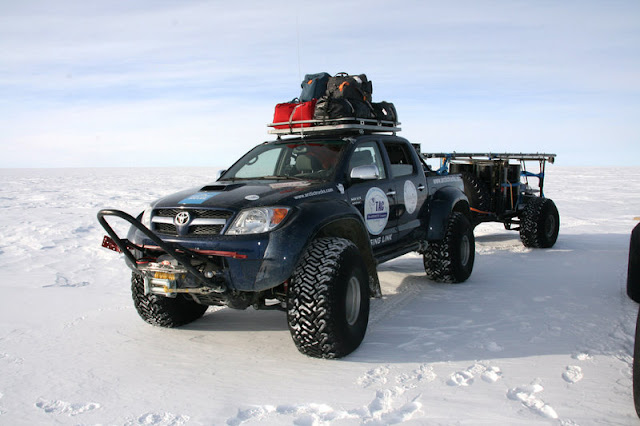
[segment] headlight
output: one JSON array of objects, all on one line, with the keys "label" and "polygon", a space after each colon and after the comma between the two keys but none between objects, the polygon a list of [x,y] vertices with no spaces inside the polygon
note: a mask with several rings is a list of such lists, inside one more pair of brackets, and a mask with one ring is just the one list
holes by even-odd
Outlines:
[{"label": "headlight", "polygon": [[226,232],[227,235],[238,235],[262,233],[270,231],[277,227],[286,217],[290,209],[285,207],[264,207],[262,208],[254,208],[241,211],[233,223]]},{"label": "headlight", "polygon": [[152,227],[151,226],[151,213],[153,208],[151,204],[144,210],[141,221],[144,226],[148,228]]}]

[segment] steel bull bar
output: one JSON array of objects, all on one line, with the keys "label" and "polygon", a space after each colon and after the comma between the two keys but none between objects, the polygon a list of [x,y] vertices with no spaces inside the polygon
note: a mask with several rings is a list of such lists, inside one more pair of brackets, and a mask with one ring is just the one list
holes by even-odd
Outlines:
[{"label": "steel bull bar", "polygon": [[[138,262],[129,248],[138,249],[144,253],[145,249],[136,245],[125,239],[120,238],[104,217],[112,216],[124,220],[141,232],[168,255],[172,258],[199,282],[206,287],[208,291],[202,291],[202,293],[211,292],[222,293],[227,290],[226,286],[207,277],[200,271],[191,264],[191,259],[199,259],[206,261],[207,257],[199,254],[187,249],[176,243],[169,243],[164,241],[160,238],[152,231],[146,227],[137,219],[125,212],[113,209],[102,209],[97,214],[98,221],[118,248],[126,257],[134,268],[141,272],[145,272],[138,267]],[[197,293],[199,289],[191,288],[182,290],[177,288],[173,292]]]}]

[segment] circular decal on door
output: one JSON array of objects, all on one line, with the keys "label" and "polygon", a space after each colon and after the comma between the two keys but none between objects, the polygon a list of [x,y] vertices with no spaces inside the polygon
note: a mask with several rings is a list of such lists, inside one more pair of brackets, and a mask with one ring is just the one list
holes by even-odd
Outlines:
[{"label": "circular decal on door", "polygon": [[405,206],[407,213],[411,214],[415,212],[417,206],[417,202],[418,198],[416,188],[412,181],[406,180],[404,186],[404,200]]},{"label": "circular decal on door", "polygon": [[374,187],[368,190],[365,201],[364,212],[365,223],[370,234],[375,235],[379,235],[385,228],[387,224],[389,216],[389,204],[387,196],[380,188]]}]

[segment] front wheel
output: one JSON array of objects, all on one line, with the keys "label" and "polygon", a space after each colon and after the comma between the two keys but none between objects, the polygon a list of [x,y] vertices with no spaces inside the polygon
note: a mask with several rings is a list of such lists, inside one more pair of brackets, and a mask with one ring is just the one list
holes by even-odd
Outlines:
[{"label": "front wheel", "polygon": [[347,355],[356,349],[363,340],[367,328],[369,312],[369,295],[368,274],[358,249],[351,241],[340,238],[320,238],[313,241],[306,250],[290,281],[287,298],[287,315],[288,325],[294,342],[299,351],[309,356],[319,358],[339,358]]},{"label": "front wheel", "polygon": [[132,296],[136,310],[141,318],[148,323],[153,325],[170,328],[185,325],[194,321],[203,316],[208,306],[199,304],[192,300],[187,299],[185,295],[178,295],[174,298],[169,298],[161,295],[149,294],[145,294],[144,285],[144,278],[141,274],[133,272],[131,281]]},{"label": "front wheel", "polygon": [[533,197],[527,203],[520,217],[521,224],[520,231],[521,240],[525,247],[538,248],[551,248],[555,243],[558,236],[560,223],[558,210],[554,202],[550,199],[537,197]]},{"label": "front wheel", "polygon": [[632,375],[632,381],[634,402],[636,413],[640,418],[640,310],[639,310],[636,327],[635,334],[634,349],[634,353]]},{"label": "front wheel", "polygon": [[441,282],[458,283],[466,281],[472,273],[475,256],[475,241],[471,224],[465,215],[459,212],[453,212],[448,220],[445,236],[441,241],[430,242],[423,255],[424,268],[427,275],[431,280]]}]

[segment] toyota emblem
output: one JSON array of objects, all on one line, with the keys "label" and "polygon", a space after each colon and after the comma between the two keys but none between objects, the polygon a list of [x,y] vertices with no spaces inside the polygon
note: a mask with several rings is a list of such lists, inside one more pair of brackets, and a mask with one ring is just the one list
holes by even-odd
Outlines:
[{"label": "toyota emblem", "polygon": [[187,224],[190,220],[190,215],[188,212],[184,211],[179,213],[175,216],[175,221],[176,225],[182,226]]}]

